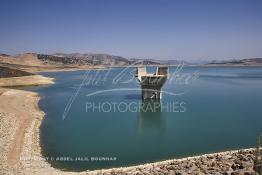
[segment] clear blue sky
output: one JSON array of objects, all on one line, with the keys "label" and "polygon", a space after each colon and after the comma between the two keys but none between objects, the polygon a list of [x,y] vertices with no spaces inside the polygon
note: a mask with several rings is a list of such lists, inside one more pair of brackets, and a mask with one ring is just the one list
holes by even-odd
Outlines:
[{"label": "clear blue sky", "polygon": [[70,0],[0,0],[0,53],[14,54],[28,52],[50,53],[61,52],[69,53],[73,52],[90,53],[106,53],[128,57],[168,59],[182,59],[189,60],[242,58],[249,57],[262,57],[262,0],[256,0],[171,0]]}]

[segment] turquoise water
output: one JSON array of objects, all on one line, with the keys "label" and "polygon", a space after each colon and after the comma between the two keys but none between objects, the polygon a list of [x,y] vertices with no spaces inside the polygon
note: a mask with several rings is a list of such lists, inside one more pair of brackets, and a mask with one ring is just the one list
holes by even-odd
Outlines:
[{"label": "turquoise water", "polygon": [[[69,161],[55,160],[50,161],[53,167],[77,171],[92,169],[126,166],[188,156],[233,149],[255,147],[257,136],[262,133],[262,68],[219,68],[185,67],[174,75],[173,81],[167,81],[163,88],[162,106],[153,111],[129,111],[125,112],[115,111],[104,112],[87,110],[87,104],[98,104],[103,102],[133,104],[137,107],[149,104],[156,104],[160,102],[146,102],[142,103],[139,83],[132,76],[133,67],[126,70],[122,68],[115,68],[108,73],[105,69],[99,73],[95,70],[89,72],[83,71],[48,73],[43,73],[43,75],[56,78],[56,84],[45,87],[32,88],[32,90],[39,92],[42,97],[39,107],[47,114],[41,126],[41,143],[43,150],[43,155],[50,158],[63,157],[70,157]],[[174,103],[179,104],[175,111],[167,111],[167,104]],[[109,161],[101,160],[91,161],[91,157],[110,157],[114,159]],[[173,67],[169,69],[172,76],[177,68]],[[65,109],[72,99],[71,107],[65,113]],[[79,88],[85,75],[87,77],[86,82]],[[78,157],[85,158],[85,161],[74,160]],[[93,79],[97,79],[97,83],[91,83]],[[116,77],[120,82],[115,82]]]}]

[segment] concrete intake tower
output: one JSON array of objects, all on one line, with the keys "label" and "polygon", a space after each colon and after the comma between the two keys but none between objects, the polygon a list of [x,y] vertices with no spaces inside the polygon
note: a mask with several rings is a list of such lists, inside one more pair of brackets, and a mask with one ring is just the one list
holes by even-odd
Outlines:
[{"label": "concrete intake tower", "polygon": [[168,77],[168,67],[164,66],[158,66],[155,73],[153,74],[151,74],[147,73],[146,67],[137,67],[136,73],[135,75],[139,81],[141,85],[142,91],[142,98],[143,100],[148,99],[154,99],[158,100],[162,98],[162,93],[161,89]]}]

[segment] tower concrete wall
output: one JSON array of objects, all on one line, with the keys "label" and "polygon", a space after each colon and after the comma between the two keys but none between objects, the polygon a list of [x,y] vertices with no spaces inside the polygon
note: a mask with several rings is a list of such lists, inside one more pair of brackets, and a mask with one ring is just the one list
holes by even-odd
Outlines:
[{"label": "tower concrete wall", "polygon": [[138,79],[140,83],[142,91],[142,99],[161,99],[162,97],[162,87],[166,81],[168,76],[168,67],[157,67],[157,70],[155,74],[149,74],[147,73],[145,68],[144,67],[142,68],[137,68],[137,72],[136,76]]}]

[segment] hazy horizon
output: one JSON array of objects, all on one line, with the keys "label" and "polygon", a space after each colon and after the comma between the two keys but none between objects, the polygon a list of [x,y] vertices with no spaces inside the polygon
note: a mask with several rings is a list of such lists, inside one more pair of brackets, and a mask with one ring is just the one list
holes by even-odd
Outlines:
[{"label": "hazy horizon", "polygon": [[31,52],[51,54],[56,53],[100,53],[109,54],[131,58],[156,59],[164,60],[173,59],[190,61],[221,60],[262,57],[262,1],[256,0],[247,1],[243,0],[222,1],[176,1],[166,0],[162,1],[136,0],[130,1],[112,0],[108,1],[104,0],[50,1],[36,1],[26,0],[22,1],[8,0],[2,0],[0,8],[0,20],[1,24],[0,33],[0,53],[11,54],[17,54]]}]

